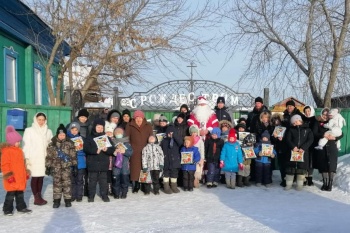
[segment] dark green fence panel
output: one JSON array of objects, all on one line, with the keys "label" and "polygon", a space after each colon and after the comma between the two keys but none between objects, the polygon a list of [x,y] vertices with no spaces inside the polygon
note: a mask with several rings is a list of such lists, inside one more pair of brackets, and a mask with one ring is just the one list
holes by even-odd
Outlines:
[{"label": "dark green fence panel", "polygon": [[[0,138],[0,142],[5,142],[5,129],[6,125],[7,111],[14,108],[18,108],[23,109],[27,111],[27,127],[32,126],[33,118],[37,112],[44,112],[47,116],[48,122],[48,126],[52,131],[54,135],[57,128],[60,123],[62,123],[65,125],[69,123],[71,118],[71,107],[59,107],[43,106],[31,105],[9,104],[0,104],[0,111],[1,115],[0,122],[0,127],[1,131]],[[17,131],[21,134],[25,131]]]}]

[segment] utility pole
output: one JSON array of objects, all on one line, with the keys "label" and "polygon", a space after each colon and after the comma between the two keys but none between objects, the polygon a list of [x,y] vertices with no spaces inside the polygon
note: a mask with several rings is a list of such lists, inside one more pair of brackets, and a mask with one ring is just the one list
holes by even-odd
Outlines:
[{"label": "utility pole", "polygon": [[193,92],[193,68],[198,67],[195,65],[194,64],[193,60],[190,65],[191,66],[186,66],[191,68],[190,79],[190,92]]}]

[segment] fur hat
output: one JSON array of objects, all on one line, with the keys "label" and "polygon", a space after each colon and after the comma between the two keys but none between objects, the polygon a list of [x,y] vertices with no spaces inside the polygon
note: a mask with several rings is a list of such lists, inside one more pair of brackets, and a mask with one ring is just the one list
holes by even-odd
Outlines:
[{"label": "fur hat", "polygon": [[162,113],[159,118],[159,122],[168,122],[167,117],[166,119],[166,115],[165,117]]},{"label": "fur hat", "polygon": [[197,100],[197,104],[199,105],[200,104],[208,104],[208,103],[205,97],[203,96],[199,96]]},{"label": "fur hat", "polygon": [[193,137],[189,136],[185,136],[184,139],[184,141],[190,141],[190,146],[191,148],[194,144],[194,140]]},{"label": "fur hat", "polygon": [[75,122],[73,122],[71,123],[70,124],[68,129],[69,131],[73,128],[77,128],[78,132],[80,132],[80,127],[79,123]]},{"label": "fur hat", "polygon": [[197,125],[192,125],[189,127],[189,131],[190,135],[193,133],[197,133],[198,136],[199,134],[199,129]]},{"label": "fur hat", "polygon": [[283,115],[282,115],[278,113],[274,113],[271,117],[271,124],[272,126],[281,125],[281,124],[283,120]]},{"label": "fur hat", "polygon": [[232,123],[226,120],[223,120],[219,122],[220,128],[221,129],[224,127],[228,127],[226,128],[231,129],[233,127]]},{"label": "fur hat", "polygon": [[12,125],[8,125],[10,126],[7,126],[5,130],[6,138],[6,142],[11,145],[15,145],[15,143],[20,142],[22,140],[22,136],[18,133]]},{"label": "fur hat", "polygon": [[286,108],[289,104],[290,105],[295,107],[295,102],[292,100],[290,100],[286,102]]},{"label": "fur hat", "polygon": [[221,132],[220,128],[216,127],[214,128],[213,129],[211,133],[212,135],[215,134],[218,136],[216,137],[220,137],[221,136]]},{"label": "fur hat", "polygon": [[60,124],[56,131],[56,136],[57,136],[61,133],[67,134],[67,130],[65,126],[62,124]]},{"label": "fur hat", "polygon": [[299,121],[303,122],[301,116],[297,114],[293,116],[292,115],[290,122],[292,125],[297,121],[299,120]]},{"label": "fur hat", "polygon": [[218,97],[217,100],[217,104],[220,103],[226,104],[225,103],[225,98],[223,97]]},{"label": "fur hat", "polygon": [[140,110],[136,110],[134,113],[133,118],[136,119],[134,118],[141,117],[143,120],[145,117],[144,113]]},{"label": "fur hat", "polygon": [[87,118],[89,117],[89,113],[87,109],[83,108],[84,109],[79,110],[77,118],[78,116],[78,118],[82,116],[83,116]]},{"label": "fur hat", "polygon": [[[236,134],[236,130],[233,128],[229,130],[228,139],[230,142],[235,142],[237,138]],[[234,138],[234,141],[230,141],[231,136],[232,137]]]},{"label": "fur hat", "polygon": [[256,97],[255,99],[255,103],[257,103],[258,102],[263,104],[263,99],[260,97]]}]

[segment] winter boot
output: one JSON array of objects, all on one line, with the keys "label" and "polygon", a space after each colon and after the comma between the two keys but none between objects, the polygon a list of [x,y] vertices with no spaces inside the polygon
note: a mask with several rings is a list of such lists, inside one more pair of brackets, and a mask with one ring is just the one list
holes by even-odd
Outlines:
[{"label": "winter boot", "polygon": [[102,197],[103,202],[110,202],[110,200],[108,196],[103,196],[105,197]]},{"label": "winter boot", "polygon": [[296,190],[301,191],[303,189],[303,185],[305,177],[305,175],[297,175],[297,179],[296,184],[297,182]]},{"label": "winter boot", "polygon": [[207,188],[212,188],[213,186],[212,182],[207,182],[206,186],[207,184]]},{"label": "winter boot", "polygon": [[212,188],[216,188],[218,185],[218,183],[217,182],[213,182],[212,187]]},{"label": "winter boot", "polygon": [[88,198],[88,202],[94,202],[94,196],[89,196]]},{"label": "winter boot", "polygon": [[37,193],[36,195],[35,193],[34,200],[34,205],[39,205],[39,206],[47,204],[47,201],[45,200],[41,197],[41,193]]},{"label": "winter boot", "polygon": [[250,186],[249,178],[250,178],[248,175],[247,177],[243,177],[243,182],[244,186],[250,187],[248,186]]},{"label": "winter boot", "polygon": [[333,182],[334,174],[332,171],[330,174],[329,172],[329,178],[327,186],[325,190],[326,191],[332,191],[332,186]]},{"label": "winter boot", "polygon": [[295,175],[286,175],[285,179],[286,181],[286,185],[284,189],[285,190],[290,190],[292,187],[294,176]]},{"label": "winter boot", "polygon": [[328,185],[328,173],[322,173],[322,176],[323,180],[322,178],[323,184],[321,187],[321,190],[324,191],[327,189]]},{"label": "winter boot", "polygon": [[226,186],[227,188],[231,188],[231,181],[228,177],[226,180]]},{"label": "winter boot", "polygon": [[306,177],[308,187],[309,186],[314,186],[313,179],[313,178],[311,175],[310,177]]},{"label": "winter boot", "polygon": [[140,189],[140,183],[138,181],[134,181],[132,192],[133,193],[138,193],[138,192]]},{"label": "winter boot", "polygon": [[17,212],[25,214],[31,214],[32,212],[32,210],[25,208],[21,210],[18,210]]},{"label": "winter boot", "polygon": [[240,187],[244,187],[243,181],[242,183],[243,177],[240,175],[238,175],[237,178],[237,186]]},{"label": "winter boot", "polygon": [[231,182],[230,180],[231,184],[230,187],[232,188],[230,189],[235,189],[236,185],[236,176],[232,176],[234,177],[231,177]]},{"label": "winter boot", "polygon": [[180,191],[177,187],[177,178],[171,178],[170,181],[171,179],[171,184],[170,184],[172,192],[175,193],[179,193]]},{"label": "winter boot", "polygon": [[54,199],[53,204],[53,208],[59,208],[61,199]]},{"label": "winter boot", "polygon": [[170,181],[169,183],[170,178],[168,176],[167,178],[163,178],[164,193],[168,194],[172,194],[173,192],[171,188],[170,187]]},{"label": "winter boot", "polygon": [[64,199],[65,203],[65,207],[71,207],[72,206],[71,201],[71,199]]}]

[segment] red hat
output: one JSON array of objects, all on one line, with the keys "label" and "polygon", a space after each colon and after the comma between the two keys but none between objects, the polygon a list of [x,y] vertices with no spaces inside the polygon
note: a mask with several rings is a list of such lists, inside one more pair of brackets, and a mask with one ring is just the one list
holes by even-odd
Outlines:
[{"label": "red hat", "polygon": [[137,117],[145,118],[145,117],[144,113],[140,110],[136,110],[134,113],[133,118],[135,119]]},{"label": "red hat", "polygon": [[10,126],[7,126],[5,131],[6,135],[6,139],[7,143],[9,143],[11,145],[15,145],[15,143],[20,142],[22,140],[22,136],[18,133],[12,125],[8,125]]},{"label": "red hat", "polygon": [[198,99],[197,104],[208,104],[208,103],[205,97],[203,96],[199,96]]},{"label": "red hat", "polygon": [[[230,142],[236,142],[236,138],[237,138],[236,134],[236,130],[233,128],[229,130],[228,139]],[[231,136],[232,137],[235,139],[232,141],[230,141]]]}]

